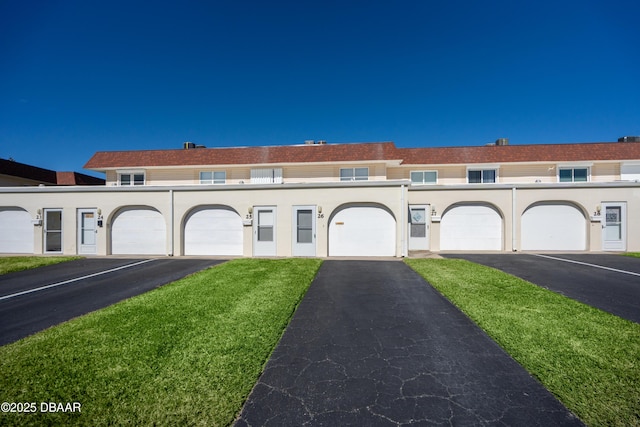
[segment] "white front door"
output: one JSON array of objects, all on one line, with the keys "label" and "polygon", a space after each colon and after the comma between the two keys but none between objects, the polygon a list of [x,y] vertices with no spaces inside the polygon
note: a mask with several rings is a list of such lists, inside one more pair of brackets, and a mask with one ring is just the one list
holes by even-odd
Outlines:
[{"label": "white front door", "polygon": [[77,248],[78,254],[95,254],[97,251],[97,213],[96,209],[78,209],[78,215],[77,224],[78,230],[77,235],[78,239]]},{"label": "white front door", "polygon": [[271,206],[269,207],[254,207],[254,229],[253,252],[254,256],[276,256],[276,206]]},{"label": "white front door", "polygon": [[293,256],[305,256],[312,257],[316,255],[316,206],[293,206],[293,221],[292,252]]},{"label": "white front door", "polygon": [[618,202],[616,203],[602,203],[602,217],[601,221],[602,225],[603,251],[626,251],[626,202]]},{"label": "white front door", "polygon": [[408,250],[429,250],[429,225],[427,220],[429,211],[429,205],[411,205],[409,208],[409,229]]}]

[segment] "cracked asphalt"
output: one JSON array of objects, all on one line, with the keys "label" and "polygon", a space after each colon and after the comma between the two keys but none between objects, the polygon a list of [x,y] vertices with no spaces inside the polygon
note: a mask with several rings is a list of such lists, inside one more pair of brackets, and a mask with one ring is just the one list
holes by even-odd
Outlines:
[{"label": "cracked asphalt", "polygon": [[279,426],[364,425],[381,426],[416,425],[498,425],[555,426],[584,425],[481,330],[404,263],[396,261],[330,261],[324,263],[290,323],[236,421],[235,426]]}]

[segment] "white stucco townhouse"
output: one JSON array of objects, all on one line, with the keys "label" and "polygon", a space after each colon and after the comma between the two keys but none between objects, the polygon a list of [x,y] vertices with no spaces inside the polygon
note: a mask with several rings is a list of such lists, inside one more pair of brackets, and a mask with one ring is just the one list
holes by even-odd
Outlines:
[{"label": "white stucco townhouse", "polygon": [[188,143],[180,150],[97,152],[84,168],[106,173],[106,185],[52,187],[0,187],[0,253],[111,255],[296,256],[405,256],[414,251],[640,251],[640,142],[629,137],[618,142],[570,144],[510,145],[505,139],[488,146],[416,148],[397,148],[393,142],[341,144],[311,142],[295,146],[204,148]]}]

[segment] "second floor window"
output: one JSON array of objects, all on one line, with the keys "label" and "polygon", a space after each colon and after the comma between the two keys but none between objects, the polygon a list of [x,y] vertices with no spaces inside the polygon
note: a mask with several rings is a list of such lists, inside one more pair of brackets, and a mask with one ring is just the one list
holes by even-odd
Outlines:
[{"label": "second floor window", "polygon": [[437,184],[437,171],[411,171],[410,175],[411,179],[411,185]]},{"label": "second floor window", "polygon": [[226,171],[202,171],[199,178],[200,180],[200,184],[226,184]]},{"label": "second floor window", "polygon": [[282,168],[271,168],[267,169],[251,169],[251,184],[272,184],[274,183],[279,184],[283,183],[283,172]]},{"label": "second floor window", "polygon": [[145,174],[142,172],[138,173],[119,173],[119,185],[124,186],[136,186],[145,184]]},{"label": "second floor window", "polygon": [[587,167],[581,167],[579,168],[559,168],[559,182],[587,182],[588,180],[589,172]]},{"label": "second floor window", "polygon": [[496,183],[497,171],[494,169],[484,169],[476,170],[468,169],[468,183]]},{"label": "second floor window", "polygon": [[368,181],[368,170],[367,166],[362,168],[340,168],[340,181]]}]

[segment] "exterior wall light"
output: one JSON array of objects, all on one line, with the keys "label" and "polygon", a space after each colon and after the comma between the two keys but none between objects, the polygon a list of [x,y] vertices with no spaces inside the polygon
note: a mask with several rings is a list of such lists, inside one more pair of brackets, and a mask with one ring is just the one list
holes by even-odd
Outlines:
[{"label": "exterior wall light", "polygon": [[41,226],[42,224],[42,211],[41,209],[37,209],[36,218],[31,221],[34,226]]},{"label": "exterior wall light", "polygon": [[248,212],[244,220],[243,221],[243,225],[246,226],[250,226],[252,225],[252,221],[253,207],[251,206],[249,206],[247,212]]},{"label": "exterior wall light", "polygon": [[101,228],[103,227],[103,219],[102,212],[100,208],[98,208],[97,211],[98,218],[97,219],[97,226]]}]

